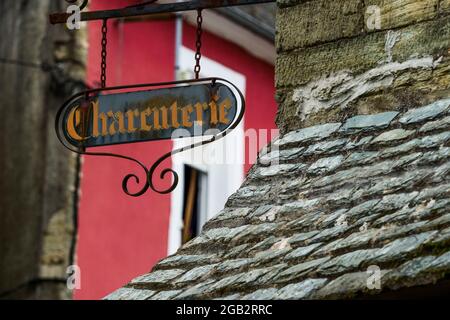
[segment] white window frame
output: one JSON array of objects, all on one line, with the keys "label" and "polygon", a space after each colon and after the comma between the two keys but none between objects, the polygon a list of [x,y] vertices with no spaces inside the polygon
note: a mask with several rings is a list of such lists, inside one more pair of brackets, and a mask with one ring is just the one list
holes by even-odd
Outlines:
[{"label": "white window frame", "polygon": [[[206,216],[201,220],[203,224],[218,213],[224,206],[227,200],[242,184],[244,177],[244,126],[245,116],[241,123],[232,133],[222,140],[216,141],[209,145],[201,147],[175,155],[172,159],[172,167],[179,175],[179,186],[171,193],[171,208],[169,225],[168,254],[174,254],[182,243],[181,234],[183,223],[184,175],[184,166],[189,165],[207,174],[206,207]],[[235,84],[244,95],[246,91],[246,80],[245,76],[203,55],[202,62],[201,77],[218,77],[226,79]],[[193,78],[192,70],[195,52],[182,46],[179,55],[180,70],[183,75]],[[216,153],[231,155],[232,161],[221,164],[202,163],[201,159],[207,154],[214,154]],[[176,149],[196,141],[202,141],[201,137],[174,140],[173,148]]]}]

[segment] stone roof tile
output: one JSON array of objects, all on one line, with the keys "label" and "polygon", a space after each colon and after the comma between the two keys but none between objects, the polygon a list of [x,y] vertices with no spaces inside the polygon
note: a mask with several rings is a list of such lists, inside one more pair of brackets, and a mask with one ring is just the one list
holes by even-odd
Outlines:
[{"label": "stone roof tile", "polygon": [[[161,261],[152,272],[135,279],[127,286],[110,295],[106,299],[227,299],[282,299],[345,298],[375,294],[390,290],[436,282],[450,273],[450,218],[448,211],[450,204],[450,146],[449,100],[442,100],[424,107],[404,112],[388,112],[372,115],[358,115],[340,123],[329,123],[290,132],[275,141],[260,158],[260,163],[255,165],[245,183],[229,200],[224,210],[207,223],[199,236],[181,247],[178,253]],[[380,289],[370,289],[372,270],[380,270]]]},{"label": "stone roof tile", "polygon": [[328,137],[335,132],[341,127],[342,123],[331,123],[329,124],[319,125],[298,130],[287,134],[280,139],[275,141],[274,144],[276,146],[283,147],[289,144],[299,143],[306,142],[313,140],[319,140]]},{"label": "stone roof tile", "polygon": [[399,120],[400,123],[405,124],[409,124],[435,118],[437,116],[449,110],[450,108],[450,98],[445,100],[441,100],[426,106],[420,108],[412,109],[405,113]]},{"label": "stone roof tile", "polygon": [[398,114],[398,112],[387,112],[383,113],[364,115],[359,115],[351,118],[346,121],[340,130],[342,132],[352,133],[360,131],[370,131],[376,129],[382,129],[388,127],[391,122]]}]

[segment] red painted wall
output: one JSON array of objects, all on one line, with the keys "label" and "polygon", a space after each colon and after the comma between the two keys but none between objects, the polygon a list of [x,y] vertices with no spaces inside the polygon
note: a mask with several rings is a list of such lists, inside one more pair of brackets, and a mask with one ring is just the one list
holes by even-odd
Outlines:
[{"label": "red painted wall", "polygon": [[[81,269],[81,289],[75,291],[74,299],[99,299],[127,283],[133,278],[150,270],[153,265],[167,254],[168,233],[170,209],[170,195],[162,196],[149,192],[140,198],[132,198],[124,194],[121,187],[123,177],[130,173],[137,173],[141,179],[145,179],[142,169],[133,163],[121,159],[90,157],[83,158],[79,211],[79,233],[77,252],[77,263]],[[166,81],[173,80],[175,20],[159,20],[119,23],[110,20],[108,38],[108,86]],[[253,57],[237,46],[205,31],[203,42],[203,55],[245,75],[247,79],[246,99],[247,105],[245,128],[275,128],[276,105],[274,101],[274,70],[272,66]],[[159,156],[172,149],[172,142],[162,141],[97,148],[91,151],[104,151],[118,153],[134,157],[148,165],[152,164]],[[87,81],[91,84],[97,83],[100,76],[100,31],[101,23],[93,22],[88,26],[89,38],[88,65]],[[90,10],[124,7],[131,4],[128,0],[115,0],[105,1],[95,0],[91,2]],[[184,24],[183,45],[194,50],[195,30],[190,25]],[[172,166],[169,159],[165,164],[164,168]],[[251,165],[247,163],[244,167],[245,172]]]},{"label": "red painted wall", "polygon": [[[141,179],[145,180],[145,175],[139,166],[125,160],[86,156],[82,168],[81,191],[79,214],[79,238],[77,252],[77,263],[81,269],[81,290],[75,290],[75,299],[100,299],[115,289],[122,286],[134,277],[149,271],[153,265],[167,254],[168,230],[170,207],[170,195],[162,196],[149,192],[140,198],[132,198],[124,194],[121,187],[123,177],[130,173],[137,173]],[[107,86],[168,81],[173,80],[174,42],[166,39],[174,39],[175,27],[173,19],[164,21],[130,22],[119,24],[109,21]],[[172,142],[164,141],[96,148],[92,151],[107,151],[132,156],[148,165],[156,161],[159,156],[172,149]],[[89,23],[88,83],[97,83],[100,76],[100,23]],[[130,1],[98,1],[91,1],[90,11],[108,7],[114,8],[129,5]],[[171,160],[165,162],[166,167],[171,167]]]}]

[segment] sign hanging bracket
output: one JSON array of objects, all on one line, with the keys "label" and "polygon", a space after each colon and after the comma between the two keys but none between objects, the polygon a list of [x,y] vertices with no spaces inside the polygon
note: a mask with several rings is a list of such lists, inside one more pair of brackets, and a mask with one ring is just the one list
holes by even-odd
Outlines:
[{"label": "sign hanging bracket", "polygon": [[[115,9],[98,11],[81,12],[81,21],[92,21],[110,19],[116,19],[130,17],[134,17],[154,14],[169,13],[217,8],[235,6],[269,3],[275,2],[277,0],[194,0],[188,1],[158,4],[147,1],[141,4],[131,6],[119,9]],[[65,24],[70,16],[68,13],[55,13],[50,15],[50,24]],[[84,0],[81,9],[87,6],[89,0]],[[68,0],[66,1],[74,3],[74,0]]]},{"label": "sign hanging bracket", "polygon": [[[80,21],[102,21],[101,36],[101,70],[100,87],[76,94],[69,99],[59,110],[56,117],[55,126],[57,137],[66,148],[78,154],[119,158],[133,162],[143,169],[143,173],[140,177],[133,173],[126,175],[122,182],[122,189],[128,196],[139,197],[150,189],[159,194],[168,194],[175,189],[179,181],[177,173],[171,168],[158,169],[165,160],[176,154],[206,145],[223,138],[236,128],[242,120],[245,110],[245,98],[236,86],[227,80],[215,77],[201,79],[202,37],[203,10],[224,7],[275,2],[275,0],[197,0],[158,4],[153,0],[120,9],[81,12]],[[194,79],[160,83],[107,87],[107,66],[108,20],[182,11],[197,11],[196,49],[195,56]],[[200,136],[205,137],[204,140],[171,151],[163,155],[149,167],[133,157],[114,153],[91,151],[92,148],[111,145]],[[62,13],[50,14],[50,23],[55,24],[66,24],[71,14]],[[154,183],[158,175],[161,180],[172,180],[159,188]],[[139,190],[132,191],[128,188],[133,180]],[[88,4],[89,0],[83,0],[79,7],[82,11]],[[65,0],[70,3],[80,3],[82,0]]]}]

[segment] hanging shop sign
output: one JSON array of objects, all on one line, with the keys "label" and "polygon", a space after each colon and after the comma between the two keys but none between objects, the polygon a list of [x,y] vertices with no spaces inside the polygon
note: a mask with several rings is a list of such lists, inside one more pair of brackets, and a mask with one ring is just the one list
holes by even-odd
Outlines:
[{"label": "hanging shop sign", "polygon": [[[172,192],[178,184],[178,174],[170,168],[162,169],[159,175],[161,179],[172,177],[170,186],[159,190],[154,183],[154,174],[159,166],[167,159],[175,154],[211,143],[225,137],[241,122],[245,111],[245,103],[242,93],[231,83],[221,78],[207,78],[195,80],[94,89],[79,93],[70,98],[58,111],[55,124],[57,136],[63,145],[71,151],[85,155],[114,157],[136,162],[144,171],[147,179],[143,184],[137,174],[129,174],[123,179],[122,188],[127,195],[136,197],[144,194],[150,188],[157,193],[164,194]],[[204,136],[202,141],[172,151],[163,155],[149,168],[141,162],[129,156],[105,152],[103,148],[101,152],[94,151],[96,147],[119,144],[182,138]],[[132,180],[142,185],[136,191],[130,191],[128,183]]]},{"label": "hanging shop sign", "polygon": [[87,98],[83,96],[76,98],[64,111],[62,126],[61,130],[69,143],[75,147],[95,147],[108,145],[186,137],[202,136],[216,132],[217,133],[225,131],[232,123],[237,113],[238,105],[238,98],[228,86],[222,83],[213,82],[143,91],[93,95]]},{"label": "hanging shop sign", "polygon": [[[76,94],[65,103],[57,113],[55,126],[58,139],[68,149],[79,154],[118,158],[134,162],[143,169],[146,177],[144,182],[137,174],[131,173],[125,176],[122,182],[122,189],[128,195],[136,197],[144,194],[149,189],[161,194],[171,193],[178,184],[178,174],[171,168],[156,170],[165,160],[178,153],[208,144],[223,138],[241,123],[245,110],[245,103],[242,93],[229,81],[218,78],[200,79],[202,38],[202,9],[271,2],[275,0],[239,0],[235,1],[219,0],[195,0],[163,4],[145,3],[114,10],[85,12],[80,15],[81,21],[102,20],[101,35],[101,74],[100,81],[101,87]],[[106,87],[107,77],[107,67],[108,19],[112,19],[161,13],[188,11],[197,10],[196,52],[194,57],[195,63],[193,80],[115,87]],[[149,167],[132,157],[105,151],[95,151],[95,147],[111,145],[199,136],[205,137],[202,141],[172,151],[163,155]],[[169,187],[157,188],[154,183],[154,175],[158,170],[160,179],[172,178]],[[66,23],[70,17],[67,13],[50,15],[51,23]],[[89,0],[84,0],[79,10],[86,8]],[[129,188],[130,181],[135,181],[134,191]],[[77,0],[65,0],[74,4]]]}]

